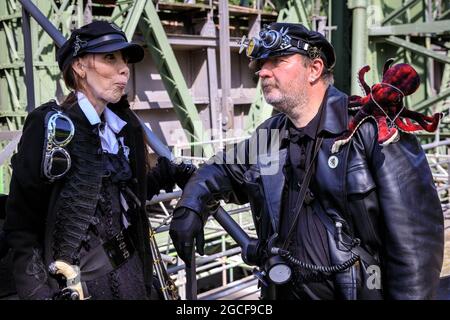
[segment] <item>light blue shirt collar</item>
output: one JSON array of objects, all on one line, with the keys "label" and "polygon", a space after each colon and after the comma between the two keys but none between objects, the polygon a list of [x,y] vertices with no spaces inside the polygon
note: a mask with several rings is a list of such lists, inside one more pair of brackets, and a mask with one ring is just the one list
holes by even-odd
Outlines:
[{"label": "light blue shirt collar", "polygon": [[[77,92],[78,103],[81,109],[92,126],[98,124],[102,121],[101,120],[97,112],[93,106],[87,98],[82,92]],[[107,107],[106,107],[104,111],[104,115],[106,123],[111,129],[114,133],[118,134],[127,123],[119,117],[112,111]]]}]

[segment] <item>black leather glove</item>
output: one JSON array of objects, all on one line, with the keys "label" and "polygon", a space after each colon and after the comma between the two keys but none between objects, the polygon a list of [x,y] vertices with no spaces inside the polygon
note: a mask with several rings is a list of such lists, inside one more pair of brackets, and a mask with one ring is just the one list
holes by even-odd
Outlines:
[{"label": "black leather glove", "polygon": [[172,167],[174,171],[174,175],[176,183],[181,189],[185,189],[184,188],[191,177],[195,172],[197,168],[194,165],[186,163],[174,164],[172,162]]},{"label": "black leather glove", "polygon": [[195,240],[197,251],[200,255],[204,255],[204,233],[203,228],[204,224],[200,216],[196,212],[184,207],[179,207],[174,211],[169,233],[173,241],[174,245],[179,257],[187,264],[191,264],[192,252]]},{"label": "black leather glove", "polygon": [[175,164],[165,157],[160,156],[158,159],[158,163],[156,167],[152,169],[151,173],[148,176],[148,194],[149,198],[156,194],[159,194],[159,190],[163,189],[167,192],[172,192],[176,183],[182,190],[194,172],[195,172],[196,168],[194,165],[182,163],[178,164]]}]

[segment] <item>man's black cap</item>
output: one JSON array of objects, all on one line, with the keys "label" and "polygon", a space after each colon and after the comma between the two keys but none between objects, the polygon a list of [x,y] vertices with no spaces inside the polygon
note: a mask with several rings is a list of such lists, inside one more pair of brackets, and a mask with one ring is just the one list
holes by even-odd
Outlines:
[{"label": "man's black cap", "polygon": [[273,23],[269,25],[269,29],[278,31],[279,32],[287,30],[287,35],[292,38],[291,42],[292,46],[290,48],[283,50],[272,50],[264,48],[259,52],[255,60],[264,59],[271,57],[289,55],[295,53],[299,53],[307,56],[314,57],[319,54],[328,69],[332,69],[334,66],[336,61],[334,48],[322,34],[318,32],[309,30],[301,24],[287,23]]},{"label": "man's black cap", "polygon": [[95,21],[73,31],[70,37],[57,52],[57,59],[60,70],[62,71],[66,65],[72,61],[73,59],[86,53],[106,53],[120,50],[125,54],[128,60],[128,63],[135,63],[141,61],[144,56],[144,50],[140,45],[128,42],[125,34],[116,24],[105,21]]}]

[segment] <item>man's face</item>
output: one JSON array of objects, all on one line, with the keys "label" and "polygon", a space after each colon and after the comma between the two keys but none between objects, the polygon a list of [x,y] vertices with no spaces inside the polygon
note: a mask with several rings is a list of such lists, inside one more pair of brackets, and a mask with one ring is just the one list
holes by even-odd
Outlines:
[{"label": "man's face", "polygon": [[262,61],[259,76],[261,79],[262,90],[266,101],[279,111],[284,112],[289,114],[291,109],[303,106],[307,101],[307,91],[306,93],[308,74],[308,68],[304,66],[303,58],[299,53],[287,56],[272,57]]}]

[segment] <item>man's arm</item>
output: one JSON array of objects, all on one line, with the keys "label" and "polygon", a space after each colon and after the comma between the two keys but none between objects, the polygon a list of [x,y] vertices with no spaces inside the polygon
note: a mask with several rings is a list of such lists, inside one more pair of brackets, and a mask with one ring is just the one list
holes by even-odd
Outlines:
[{"label": "man's arm", "polygon": [[170,234],[179,257],[189,265],[191,262],[194,239],[198,253],[203,255],[204,238],[203,227],[210,213],[217,209],[219,205],[219,200],[223,199],[227,202],[244,203],[248,201],[247,198],[246,190],[243,186],[243,174],[246,169],[245,164],[239,164],[235,161],[238,150],[247,151],[248,141],[244,141],[236,146],[226,154],[221,153],[211,159],[209,164],[205,165],[194,174],[184,188],[182,197],[179,202],[173,214],[173,218],[170,227]]},{"label": "man's arm", "polygon": [[436,292],[443,260],[444,236],[443,214],[439,198],[433,182],[432,175],[425,154],[415,136],[403,133],[400,140],[385,147],[378,146],[375,127],[372,123],[364,126],[370,138],[370,145],[366,145],[366,150],[370,150],[369,161],[377,187],[377,191],[381,213],[382,267],[383,288],[387,298],[394,299],[428,299],[433,298]]},{"label": "man's arm", "polygon": [[183,191],[183,195],[178,203],[177,207],[183,207],[191,209],[201,215],[208,215],[213,208],[217,208],[219,200],[240,204],[248,202],[248,199],[243,177],[244,173],[247,169],[246,161],[237,155],[247,156],[249,140],[246,140],[236,145],[225,153],[221,152],[209,160],[208,164],[197,170],[186,185]]}]

